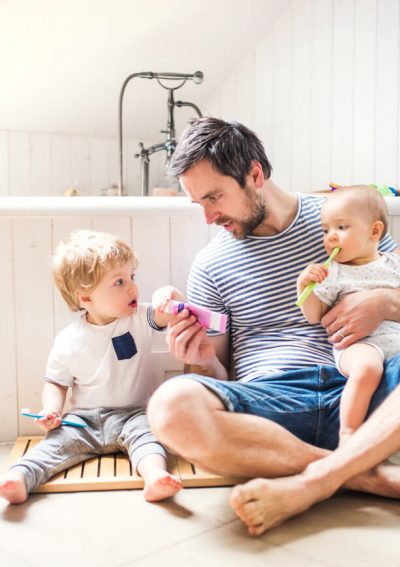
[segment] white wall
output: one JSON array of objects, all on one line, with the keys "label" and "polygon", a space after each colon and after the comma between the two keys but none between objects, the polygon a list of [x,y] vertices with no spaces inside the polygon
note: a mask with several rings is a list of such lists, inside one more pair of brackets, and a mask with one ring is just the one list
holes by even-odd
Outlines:
[{"label": "white wall", "polygon": [[400,173],[398,165],[400,154],[399,131],[399,29],[399,0],[296,0],[251,52],[235,67],[208,103],[205,110],[212,115],[241,121],[256,131],[264,142],[266,150],[274,168],[274,180],[287,190],[306,191],[326,188],[330,181],[340,184],[361,183],[382,183],[400,187]]},{"label": "white wall", "polygon": [[[119,178],[118,159],[118,139],[94,138],[32,132],[0,131],[0,196],[32,196],[37,195],[56,196],[63,195],[66,190],[72,187],[76,188],[80,195],[100,196],[102,189],[118,183]],[[138,142],[134,140],[124,140],[124,184],[126,192],[130,195],[141,195],[141,166],[140,159],[134,159],[133,155],[139,151]],[[162,175],[165,152],[160,152],[151,156],[150,179],[150,189],[163,183]],[[145,141],[145,148],[155,142]],[[157,142],[161,142],[165,138],[161,137]]]}]

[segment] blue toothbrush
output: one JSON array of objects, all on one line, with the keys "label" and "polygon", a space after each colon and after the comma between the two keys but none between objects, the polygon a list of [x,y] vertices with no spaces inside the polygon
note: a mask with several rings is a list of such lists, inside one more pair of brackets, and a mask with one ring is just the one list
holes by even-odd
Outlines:
[{"label": "blue toothbrush", "polygon": [[[21,411],[21,415],[27,417],[38,419],[40,419],[44,417],[46,417],[40,414],[31,413],[28,409],[24,409],[22,410]],[[72,426],[82,428],[86,428],[88,424],[84,424],[73,422],[68,420],[62,419],[61,424],[64,425]]]}]

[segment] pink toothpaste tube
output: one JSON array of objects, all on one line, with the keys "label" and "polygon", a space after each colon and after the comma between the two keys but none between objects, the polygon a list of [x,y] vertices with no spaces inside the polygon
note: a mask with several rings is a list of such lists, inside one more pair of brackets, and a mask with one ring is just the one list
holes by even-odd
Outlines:
[{"label": "pink toothpaste tube", "polygon": [[192,304],[172,300],[166,305],[165,311],[171,314],[176,315],[184,309],[187,309],[192,314],[197,317],[198,322],[204,327],[208,329],[224,333],[226,329],[227,319],[227,315],[211,311],[202,307]]}]

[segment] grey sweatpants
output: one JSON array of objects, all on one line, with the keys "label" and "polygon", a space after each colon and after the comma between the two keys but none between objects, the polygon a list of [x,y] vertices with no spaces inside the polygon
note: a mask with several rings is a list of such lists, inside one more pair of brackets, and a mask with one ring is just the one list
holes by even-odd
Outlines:
[{"label": "grey sweatpants", "polygon": [[81,428],[70,426],[62,426],[49,432],[42,441],[11,467],[11,470],[17,470],[23,474],[28,492],[33,490],[54,475],[74,465],[100,455],[114,453],[120,451],[127,453],[135,471],[142,458],[152,454],[158,454],[166,459],[166,453],[162,445],[158,443],[150,431],[144,408],[100,408],[93,410],[81,410],[67,414],[65,418],[74,421],[87,423],[88,428]]}]

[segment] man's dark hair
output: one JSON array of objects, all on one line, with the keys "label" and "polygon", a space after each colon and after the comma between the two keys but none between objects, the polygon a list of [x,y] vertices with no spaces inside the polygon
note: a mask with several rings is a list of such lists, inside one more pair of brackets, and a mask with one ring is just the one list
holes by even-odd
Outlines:
[{"label": "man's dark hair", "polygon": [[272,168],[265,153],[263,145],[255,133],[240,123],[234,122],[228,122],[212,117],[203,117],[192,122],[190,126],[185,130],[173,155],[169,169],[169,174],[173,176],[178,177],[184,173],[191,167],[204,159],[208,160],[215,170],[224,175],[232,176],[243,189],[246,183],[246,177],[251,169],[252,161],[258,161],[261,165],[265,178],[270,178]]}]

